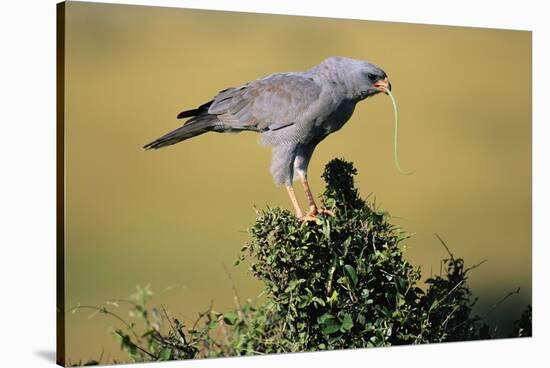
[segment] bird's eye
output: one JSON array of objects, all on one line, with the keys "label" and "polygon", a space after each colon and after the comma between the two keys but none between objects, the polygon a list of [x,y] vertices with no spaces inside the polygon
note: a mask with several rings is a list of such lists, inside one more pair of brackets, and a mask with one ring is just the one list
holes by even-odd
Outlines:
[{"label": "bird's eye", "polygon": [[367,75],[370,81],[375,82],[378,78],[379,77],[374,74],[370,73],[367,74]]}]

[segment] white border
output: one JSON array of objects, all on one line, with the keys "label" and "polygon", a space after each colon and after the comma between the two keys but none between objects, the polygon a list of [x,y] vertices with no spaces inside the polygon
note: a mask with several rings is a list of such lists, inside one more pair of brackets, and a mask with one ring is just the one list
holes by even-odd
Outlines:
[{"label": "white border", "polygon": [[[0,197],[1,291],[0,314],[2,323],[0,363],[4,367],[39,367],[52,365],[55,344],[55,130],[55,0],[3,2],[1,10],[0,102]],[[549,330],[548,269],[550,238],[547,230],[550,186],[548,171],[550,117],[548,111],[549,87],[548,23],[545,2],[533,0],[513,1],[436,1],[405,0],[395,1],[353,1],[349,0],[325,1],[256,0],[114,1],[108,2],[225,10],[393,21],[530,30],[534,31],[534,258],[534,338],[412,347],[282,355],[265,357],[220,359],[157,364],[153,367],[230,367],[331,366],[352,364],[415,367],[441,366],[446,367],[489,366],[493,367],[542,366],[548,363],[547,355]]]}]

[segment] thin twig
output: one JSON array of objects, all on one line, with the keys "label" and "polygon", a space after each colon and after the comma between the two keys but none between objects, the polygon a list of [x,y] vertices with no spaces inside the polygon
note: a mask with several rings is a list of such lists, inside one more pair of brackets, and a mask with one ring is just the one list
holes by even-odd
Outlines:
[{"label": "thin twig", "polygon": [[484,259],[484,260],[475,265],[472,266],[464,270],[463,273],[465,274],[470,271],[476,268],[477,268],[483,264],[488,261],[488,259]]},{"label": "thin twig", "polygon": [[[510,292],[490,308],[481,319],[485,319],[490,313],[507,299],[513,295],[515,294],[519,294],[520,290],[519,286],[515,291]],[[451,331],[452,332],[463,325],[467,322],[469,322],[469,320],[465,320],[454,327]]]},{"label": "thin twig", "polygon": [[393,277],[395,278],[399,277],[395,274],[393,274],[382,269],[379,269],[379,271],[385,274]]},{"label": "thin twig", "polygon": [[174,289],[179,288],[185,288],[185,286],[180,284],[175,284],[167,287],[159,293],[162,294],[163,294]]},{"label": "thin twig", "polygon": [[490,313],[504,302],[509,298],[514,295],[519,294],[520,290],[520,287],[519,287],[514,291],[512,291],[510,292],[502,298],[496,303],[492,305],[488,311],[486,313],[483,318],[487,317]]},{"label": "thin twig", "polygon": [[450,256],[452,260],[454,260],[454,256],[445,242],[437,233],[434,233],[434,234],[438,239],[444,247]]},{"label": "thin twig", "polygon": [[205,312],[199,313],[199,317],[198,318],[194,323],[192,327],[192,330],[196,330],[196,326],[197,327],[200,320],[205,316],[210,314],[212,310],[213,304],[213,300],[211,300],[209,308]]},{"label": "thin twig", "polygon": [[98,363],[100,363],[103,357],[104,353],[104,349],[103,347],[100,355],[100,356],[98,360]]},{"label": "thin twig", "polygon": [[[432,306],[434,305],[439,306],[446,298],[450,296],[450,294],[454,292],[461,284],[465,282],[465,280],[463,279],[452,288],[442,299],[436,301]],[[430,309],[431,311],[431,308]]]},{"label": "thin twig", "polygon": [[140,338],[139,337],[131,325],[122,318],[116,314],[110,311],[103,307],[91,306],[86,306],[88,305],[82,306],[83,305],[73,308],[75,309],[92,309],[97,311],[100,313],[106,314],[111,316],[117,319],[123,323],[134,335],[138,340]]},{"label": "thin twig", "polygon": [[[139,350],[148,355],[152,358],[156,360],[160,359],[159,358],[153,354],[147,351],[136,344],[134,342],[130,341],[129,340],[129,344],[133,345],[135,347]],[[119,333],[116,331],[114,332],[122,338],[124,337]]]},{"label": "thin twig", "polygon": [[138,303],[135,302],[130,300],[118,298],[112,298],[114,299],[110,299],[105,303],[110,304],[116,306],[118,306],[115,304],[122,302],[127,303],[133,306],[138,306]]},{"label": "thin twig", "polygon": [[225,272],[230,281],[234,294],[234,299],[237,310],[239,314],[239,317],[244,320],[244,314],[241,307],[240,298],[238,293],[231,275],[225,264],[222,261],[222,265]]},{"label": "thin twig", "polygon": [[[186,339],[184,333],[179,329],[175,328],[175,327],[172,323],[170,318],[164,306],[161,304],[162,309],[165,316],[172,330],[178,333],[178,335],[182,338],[182,342],[186,345],[187,345]],[[178,323],[177,319],[175,319],[176,323]]]},{"label": "thin twig", "polygon": [[446,329],[446,325],[448,322],[450,318],[456,311],[460,306],[461,305],[456,305],[451,312],[446,318],[442,324],[443,328]]}]

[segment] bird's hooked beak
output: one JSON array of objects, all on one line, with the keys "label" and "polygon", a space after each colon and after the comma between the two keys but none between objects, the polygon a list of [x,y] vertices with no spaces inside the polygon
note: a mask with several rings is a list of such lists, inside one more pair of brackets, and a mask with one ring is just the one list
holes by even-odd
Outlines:
[{"label": "bird's hooked beak", "polygon": [[382,80],[380,80],[374,84],[374,86],[378,91],[383,92],[387,94],[386,90],[390,90],[391,92],[391,84],[388,79],[387,77]]}]

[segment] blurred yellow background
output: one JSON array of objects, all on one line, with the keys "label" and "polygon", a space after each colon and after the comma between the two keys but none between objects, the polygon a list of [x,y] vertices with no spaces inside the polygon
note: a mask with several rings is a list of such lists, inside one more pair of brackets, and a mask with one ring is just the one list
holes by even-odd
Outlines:
[{"label": "blurred yellow background", "polygon": [[[231,267],[247,237],[245,230],[255,219],[254,205],[291,207],[285,191],[274,186],[269,172],[270,150],[259,145],[257,134],[209,134],[157,151],[145,152],[140,147],[180,125],[176,113],[208,101],[217,91],[280,71],[302,71],[335,54],[367,60],[380,65],[388,74],[401,111],[401,165],[416,172],[410,176],[399,175],[392,163],[393,111],[389,97],[378,96],[359,104],[350,122],[316,149],[309,170],[313,191],[319,195],[324,187],[320,175],[326,162],[337,156],[354,162],[359,171],[358,184],[363,196],[373,193],[381,207],[393,214],[397,223],[415,235],[407,244],[407,257],[413,264],[422,266],[424,279],[439,272],[439,261],[447,255],[433,234],[438,233],[469,266],[487,258],[488,262],[471,273],[470,284],[480,300],[476,312],[483,314],[508,292],[520,286],[522,291],[487,316],[506,331],[531,299],[531,32],[253,14],[68,2],[66,10],[66,309],[78,305],[101,305],[108,299],[130,295],[137,284],[152,283],[155,304],[162,304],[182,320],[191,321],[214,300],[214,309],[222,311],[233,305],[233,290],[222,265],[228,266],[241,297],[255,297],[262,287],[243,266]],[[67,313],[67,357],[73,362],[98,358],[104,348],[104,359],[125,357],[106,329],[117,322],[101,315],[88,319],[88,312]]]}]

